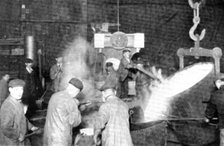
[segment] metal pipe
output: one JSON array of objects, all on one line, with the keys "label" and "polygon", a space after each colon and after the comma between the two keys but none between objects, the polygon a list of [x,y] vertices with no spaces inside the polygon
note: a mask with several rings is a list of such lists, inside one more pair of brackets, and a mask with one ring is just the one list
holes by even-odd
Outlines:
[{"label": "metal pipe", "polygon": [[202,118],[168,118],[163,121],[203,121],[206,119]]},{"label": "metal pipe", "polygon": [[26,36],[26,53],[25,51],[26,58],[32,59],[35,63],[35,54],[34,41],[34,37],[30,35],[28,36]]}]

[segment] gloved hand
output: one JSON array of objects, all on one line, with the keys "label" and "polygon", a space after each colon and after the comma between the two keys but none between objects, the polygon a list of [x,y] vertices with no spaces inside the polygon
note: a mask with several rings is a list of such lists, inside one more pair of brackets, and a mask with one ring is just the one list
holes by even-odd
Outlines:
[{"label": "gloved hand", "polygon": [[88,105],[89,106],[91,103],[92,105],[92,102],[88,100],[86,102],[80,103],[79,103],[78,107],[80,111],[84,111]]},{"label": "gloved hand", "polygon": [[86,109],[86,105],[80,105],[79,108],[80,111],[84,111]]},{"label": "gloved hand", "polygon": [[26,114],[28,107],[28,105],[24,105],[24,114]]},{"label": "gloved hand", "polygon": [[35,131],[39,129],[38,127],[34,126],[31,128],[31,131]]},{"label": "gloved hand", "polygon": [[43,131],[43,129],[35,126],[31,128],[31,131],[33,131],[33,133],[37,134],[41,134]]},{"label": "gloved hand", "polygon": [[208,123],[211,121],[206,117],[205,116],[204,120],[207,124]]}]

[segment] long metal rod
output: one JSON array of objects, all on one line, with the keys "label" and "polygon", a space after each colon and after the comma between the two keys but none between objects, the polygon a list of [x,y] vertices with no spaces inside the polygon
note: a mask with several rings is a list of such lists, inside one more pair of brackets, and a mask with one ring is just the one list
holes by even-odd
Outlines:
[{"label": "long metal rod", "polygon": [[168,118],[163,121],[202,121],[205,119],[203,118]]}]

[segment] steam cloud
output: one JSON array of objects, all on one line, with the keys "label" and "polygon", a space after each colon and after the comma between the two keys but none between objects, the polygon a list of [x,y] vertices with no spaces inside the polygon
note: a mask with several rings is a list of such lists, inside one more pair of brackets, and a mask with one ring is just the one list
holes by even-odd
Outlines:
[{"label": "steam cloud", "polygon": [[62,79],[61,84],[60,83],[62,89],[66,88],[70,79],[74,77],[78,78],[83,81],[84,86],[83,93],[84,93],[86,98],[92,98],[99,94],[95,88],[93,77],[93,74],[90,67],[92,62],[93,63],[95,58],[93,57],[94,53],[94,48],[84,39],[80,37],[78,37],[74,39],[74,41],[67,45],[66,49],[63,53],[64,62],[63,63],[63,75]]}]

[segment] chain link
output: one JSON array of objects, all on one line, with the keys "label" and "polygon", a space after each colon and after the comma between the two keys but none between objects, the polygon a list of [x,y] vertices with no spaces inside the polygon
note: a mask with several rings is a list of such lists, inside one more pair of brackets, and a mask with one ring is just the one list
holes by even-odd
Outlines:
[{"label": "chain link", "polygon": [[202,0],[201,2],[195,2],[194,4],[193,0],[188,0],[188,2],[190,6],[193,10],[193,16],[194,14],[193,21],[194,25],[192,26],[189,32],[191,39],[193,39],[195,41],[199,41],[203,39],[205,34],[205,30],[202,31],[201,35],[194,35],[194,32],[200,22],[200,18],[199,13],[200,5],[206,1]]}]

